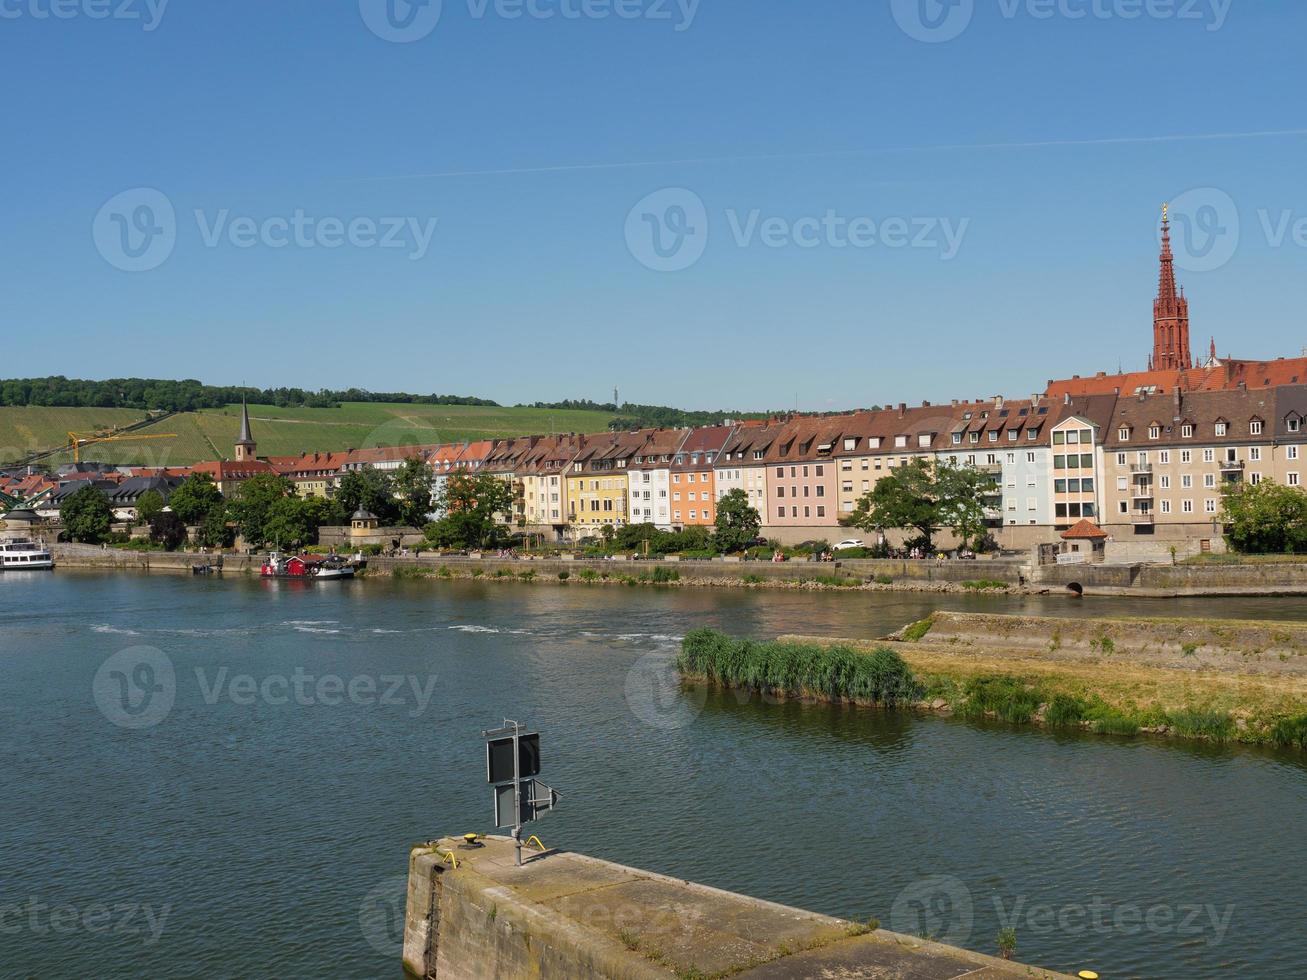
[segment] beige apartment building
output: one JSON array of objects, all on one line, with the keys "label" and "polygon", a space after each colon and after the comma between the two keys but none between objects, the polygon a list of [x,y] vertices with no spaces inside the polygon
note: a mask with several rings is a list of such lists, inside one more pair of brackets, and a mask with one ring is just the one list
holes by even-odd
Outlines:
[{"label": "beige apartment building", "polygon": [[1141,395],[1119,398],[1104,441],[1103,528],[1117,541],[1132,539],[1153,542],[1164,551],[1174,544],[1191,545],[1196,539],[1203,550],[1221,550],[1222,487],[1227,484],[1272,479],[1281,485],[1302,486],[1307,439],[1303,420],[1307,413],[1307,387],[1297,385],[1274,388]]}]

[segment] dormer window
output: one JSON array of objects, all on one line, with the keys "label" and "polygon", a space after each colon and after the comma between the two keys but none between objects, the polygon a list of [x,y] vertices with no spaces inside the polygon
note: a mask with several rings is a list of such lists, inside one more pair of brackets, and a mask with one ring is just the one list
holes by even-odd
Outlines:
[{"label": "dormer window", "polygon": [[1290,417],[1286,419],[1286,429],[1288,432],[1295,433],[1300,431],[1301,421],[1298,417]]},{"label": "dormer window", "polygon": [[868,437],[868,447],[873,450],[881,448],[881,437]]},{"label": "dormer window", "polygon": [[895,437],[895,448],[906,448],[908,444],[908,437],[905,435],[900,435]]},{"label": "dormer window", "polygon": [[1130,426],[1121,426],[1118,431],[1118,439],[1123,442],[1129,441],[1131,432]]},{"label": "dormer window", "polygon": [[1151,441],[1160,438],[1160,431],[1161,433],[1160,425],[1156,424],[1151,424],[1148,429],[1148,437]]},{"label": "dormer window", "polygon": [[956,432],[952,434],[951,440],[953,445],[960,445],[962,441],[962,433]]},{"label": "dormer window", "polygon": [[760,450],[755,450],[753,453],[753,460],[762,460],[764,457],[764,451]]},{"label": "dormer window", "polygon": [[990,431],[988,434],[988,441],[992,443],[997,441],[998,437],[998,431]]},{"label": "dormer window", "polygon": [[1190,423],[1185,423],[1181,428],[1181,434],[1183,438],[1192,438],[1194,434],[1194,426]]},{"label": "dormer window", "polygon": [[846,451],[851,451],[856,448],[857,440],[853,438],[847,438],[843,440],[843,449]]},{"label": "dormer window", "polygon": [[1227,435],[1228,425],[1225,421],[1215,422],[1215,435],[1219,437]]},{"label": "dormer window", "polygon": [[979,432],[969,432],[968,435],[968,440],[970,444],[977,444],[979,441]]},{"label": "dormer window", "polygon": [[1261,435],[1263,430],[1263,422],[1260,420],[1254,420],[1250,422],[1250,434],[1256,436]]},{"label": "dormer window", "polygon": [[1011,443],[1017,441],[1019,434],[1018,430],[1014,429],[1010,429],[1008,432],[1008,438]]}]

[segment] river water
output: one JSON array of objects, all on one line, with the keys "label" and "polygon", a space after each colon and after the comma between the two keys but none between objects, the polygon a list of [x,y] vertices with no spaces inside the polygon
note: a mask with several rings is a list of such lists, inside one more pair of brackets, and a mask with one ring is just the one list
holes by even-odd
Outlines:
[{"label": "river water", "polygon": [[1019,959],[1070,972],[1091,967],[1105,977],[1299,977],[1307,954],[1296,892],[1307,876],[1307,761],[1299,754],[1183,743],[1065,735],[895,713],[763,702],[676,688],[667,668],[683,632],[702,624],[765,637],[787,632],[875,636],[941,608],[1078,616],[1144,614],[1307,620],[1307,600],[1106,600],[708,590],[422,582],[289,583],[65,572],[0,574],[0,975],[397,977],[407,845],[440,834],[493,830],[480,731],[510,716],[542,730],[543,779],[563,793],[561,808],[534,827],[546,843],[831,914],[865,919],[992,953],[1001,926],[1016,928]]}]

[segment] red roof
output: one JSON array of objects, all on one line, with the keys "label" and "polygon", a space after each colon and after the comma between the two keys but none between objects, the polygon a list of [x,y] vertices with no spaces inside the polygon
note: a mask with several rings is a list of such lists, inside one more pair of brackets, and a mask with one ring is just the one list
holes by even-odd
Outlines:
[{"label": "red roof", "polygon": [[1074,526],[1062,533],[1061,537],[1068,540],[1073,539],[1088,539],[1093,540],[1106,539],[1109,535],[1090,520],[1082,519]]}]

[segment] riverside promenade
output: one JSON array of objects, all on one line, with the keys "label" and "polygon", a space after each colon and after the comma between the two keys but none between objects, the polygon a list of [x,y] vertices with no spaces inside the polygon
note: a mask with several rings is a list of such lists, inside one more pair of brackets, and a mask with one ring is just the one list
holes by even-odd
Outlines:
[{"label": "riverside promenade", "polygon": [[[415,847],[410,854],[403,955],[405,971],[416,977],[450,980],[569,978],[620,978],[624,980],[729,977],[763,980],[815,977],[918,980],[997,980],[1070,978],[1060,974],[880,929],[876,923],[850,922],[568,852],[524,850],[525,864],[516,867],[512,839],[488,836],[471,849],[460,839],[446,838]],[[776,874],[786,873],[782,848],[775,855]]]},{"label": "riverside promenade", "polygon": [[[1099,564],[1039,566],[1014,558],[961,561],[855,559],[834,562],[707,560],[638,560],[620,559],[470,557],[425,553],[400,557],[373,557],[368,560],[368,576],[488,578],[534,572],[537,582],[557,581],[561,572],[576,580],[586,570],[610,580],[638,576],[660,567],[677,571],[681,584],[726,587],[762,587],[807,582],[818,588],[824,578],[873,589],[927,591],[964,589],[977,584],[994,591],[1156,598],[1195,596],[1307,596],[1307,561],[1192,564]],[[191,566],[214,556],[58,544],[51,546],[58,567],[132,571],[189,572]],[[257,573],[262,556],[223,555],[225,573]]]}]

